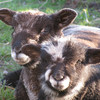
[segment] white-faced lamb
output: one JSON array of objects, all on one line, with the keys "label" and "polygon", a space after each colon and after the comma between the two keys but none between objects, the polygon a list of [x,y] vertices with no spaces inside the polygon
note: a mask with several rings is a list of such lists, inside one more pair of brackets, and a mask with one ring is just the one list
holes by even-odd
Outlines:
[{"label": "white-faced lamb", "polygon": [[[33,59],[34,55],[38,60],[36,61],[37,65],[34,66],[37,67],[33,70],[27,67],[23,68],[23,69],[20,80],[24,85],[27,94],[29,98],[29,100],[99,100],[100,98],[100,48],[99,50],[100,44],[100,33],[88,35],[88,38],[83,36],[87,34],[85,33],[84,33],[82,38],[82,35],[81,35],[77,37],[73,35],[72,36],[60,37],[61,38],[56,37],[44,42],[40,45],[34,45],[32,44],[24,45],[22,49],[22,52],[28,55],[31,51],[31,55],[30,58]],[[19,92],[17,89],[16,93],[23,93],[19,88]],[[97,37],[99,40],[93,42],[93,40]],[[19,99],[17,100],[22,100],[20,99]]]},{"label": "white-faced lamb", "polygon": [[[69,26],[68,30],[72,31],[71,35],[59,38],[51,38],[50,40],[46,41],[45,41],[40,45],[27,44],[23,46],[21,52],[29,56],[30,59],[34,59],[34,61],[35,61],[33,65],[30,65],[30,68],[28,67],[23,68],[20,79],[19,83],[16,89],[16,96],[17,100],[25,99],[26,95],[29,100],[99,100],[100,96],[99,92],[100,90],[100,65],[99,67],[100,59],[100,33],[100,29],[96,28],[87,27],[79,26],[75,26],[77,27],[84,28],[81,30],[76,28],[74,29],[69,27],[76,27],[74,26]],[[24,99],[23,96],[24,95],[25,98]],[[23,92],[24,90],[25,94]],[[34,68],[33,70],[31,69]]]}]

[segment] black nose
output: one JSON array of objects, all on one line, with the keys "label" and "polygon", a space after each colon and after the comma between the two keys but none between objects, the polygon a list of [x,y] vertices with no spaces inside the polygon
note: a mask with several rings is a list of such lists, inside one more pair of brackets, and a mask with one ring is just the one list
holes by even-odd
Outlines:
[{"label": "black nose", "polygon": [[65,66],[63,63],[57,63],[59,64],[55,64],[57,65],[53,67],[52,72],[52,77],[56,80],[58,81],[63,80],[66,75],[66,71]]},{"label": "black nose", "polygon": [[21,48],[19,47],[15,47],[14,50],[16,53],[20,53],[21,52]]},{"label": "black nose", "polygon": [[64,79],[64,74],[59,72],[53,74],[53,78],[57,81],[60,81]]},{"label": "black nose", "polygon": [[12,49],[17,53],[19,53],[21,50],[21,40],[19,41],[13,41],[12,45]]}]

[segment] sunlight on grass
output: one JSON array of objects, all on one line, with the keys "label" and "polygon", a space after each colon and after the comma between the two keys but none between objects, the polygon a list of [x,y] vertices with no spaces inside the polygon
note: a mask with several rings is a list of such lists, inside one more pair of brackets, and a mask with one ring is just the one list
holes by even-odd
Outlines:
[{"label": "sunlight on grass", "polygon": [[88,16],[89,18],[88,9],[83,9],[85,16],[85,20],[88,24],[89,23]]},{"label": "sunlight on grass", "polygon": [[53,10],[54,9],[46,8],[45,12],[49,14],[56,12]]}]

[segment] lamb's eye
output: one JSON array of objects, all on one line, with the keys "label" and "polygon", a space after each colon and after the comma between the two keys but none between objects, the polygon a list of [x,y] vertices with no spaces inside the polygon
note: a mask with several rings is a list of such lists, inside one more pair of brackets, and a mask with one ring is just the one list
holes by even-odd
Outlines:
[{"label": "lamb's eye", "polygon": [[81,64],[81,62],[83,61],[79,60],[75,63],[80,64]]},{"label": "lamb's eye", "polygon": [[43,28],[41,31],[41,33],[46,33],[47,31],[47,30]]},{"label": "lamb's eye", "polygon": [[80,65],[84,64],[84,61],[82,60],[77,60],[76,65]]},{"label": "lamb's eye", "polygon": [[49,28],[44,28],[41,30],[41,34],[45,34],[49,32],[50,32]]}]

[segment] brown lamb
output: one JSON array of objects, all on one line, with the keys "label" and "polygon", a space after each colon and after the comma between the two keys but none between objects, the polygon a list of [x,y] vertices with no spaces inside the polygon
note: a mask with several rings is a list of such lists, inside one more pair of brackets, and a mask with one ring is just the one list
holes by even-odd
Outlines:
[{"label": "brown lamb", "polygon": [[[70,31],[77,33],[77,34],[75,34],[63,37],[56,37],[49,40],[45,41],[40,45],[36,45],[30,44],[23,46],[22,51],[23,53],[28,54],[26,55],[31,54],[31,56],[29,55],[31,59],[34,59],[34,55],[38,60],[36,62],[35,69],[33,70],[28,67],[23,68],[22,74],[21,75],[21,79],[20,79],[24,85],[28,95],[29,99],[30,100],[99,100],[100,98],[100,29],[96,28],[92,28],[95,30],[91,31],[86,31],[88,32],[83,31],[82,34],[79,33],[74,31],[77,30],[72,28]],[[85,28],[90,28],[91,30],[91,27],[87,27]]]}]

